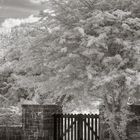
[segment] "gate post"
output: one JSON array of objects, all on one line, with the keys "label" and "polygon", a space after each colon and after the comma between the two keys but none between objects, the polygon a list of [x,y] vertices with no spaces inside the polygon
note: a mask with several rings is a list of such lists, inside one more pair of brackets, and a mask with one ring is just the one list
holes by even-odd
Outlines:
[{"label": "gate post", "polygon": [[83,127],[83,123],[82,125],[83,121],[82,118],[82,114],[79,114],[78,117],[78,140],[82,140],[83,138],[82,139]]},{"label": "gate post", "polygon": [[60,106],[56,105],[23,105],[22,108],[22,123],[24,132],[23,136],[23,140],[54,140],[54,119],[53,114],[58,113],[62,113],[62,108]]}]

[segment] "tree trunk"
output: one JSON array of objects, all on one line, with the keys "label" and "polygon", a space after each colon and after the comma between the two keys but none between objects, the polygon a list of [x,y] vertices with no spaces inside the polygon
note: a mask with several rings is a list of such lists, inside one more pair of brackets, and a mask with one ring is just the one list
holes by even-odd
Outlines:
[{"label": "tree trunk", "polygon": [[113,135],[115,140],[121,140],[121,139],[118,134],[116,130],[113,122],[109,122],[111,123],[109,125]]},{"label": "tree trunk", "polygon": [[[116,129],[115,128],[114,122],[111,122],[113,121],[109,119],[109,126],[113,135],[115,140],[121,140],[121,138],[120,138],[118,133]],[[104,95],[105,109],[106,107],[107,114],[111,114],[114,113],[110,111],[109,106],[106,95]],[[109,117],[108,116],[108,118],[109,118]]]}]

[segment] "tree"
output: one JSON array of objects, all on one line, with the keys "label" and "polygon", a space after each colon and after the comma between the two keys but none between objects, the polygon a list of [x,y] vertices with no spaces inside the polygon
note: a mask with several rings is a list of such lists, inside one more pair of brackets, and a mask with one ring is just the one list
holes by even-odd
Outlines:
[{"label": "tree", "polygon": [[[52,19],[58,24],[63,33],[61,37],[59,42],[62,46],[65,54],[70,60],[65,63],[61,65],[61,69],[65,67],[62,71],[63,77],[67,75],[69,82],[80,81],[80,83],[77,88],[82,89],[81,94],[83,90],[83,96],[91,94],[103,99],[106,113],[105,115],[107,122],[115,140],[123,140],[127,138],[125,133],[127,122],[130,121],[127,103],[131,103],[129,99],[131,97],[133,97],[135,103],[135,94],[139,94],[137,89],[140,83],[135,79],[139,79],[139,71],[138,67],[139,59],[139,49],[135,46],[139,46],[139,32],[140,28],[139,25],[140,21],[138,13],[139,9],[137,5],[139,5],[139,1],[133,1],[133,2],[129,0],[117,1],[112,0],[108,3],[107,1],[100,1],[96,0],[92,1],[84,1],[80,0],[75,2],[71,0],[69,1],[64,1],[54,0],[50,2],[52,12],[44,14],[44,16],[51,20]],[[74,88],[71,82],[71,90],[74,90]],[[57,61],[58,65],[62,60]]]},{"label": "tree", "polygon": [[[85,106],[92,106],[93,99],[101,101],[105,106],[105,120],[108,125],[114,139],[117,140],[123,140],[127,138],[125,132],[128,119],[130,121],[128,108],[127,104],[136,101],[135,97],[138,96],[139,90],[139,71],[140,53],[139,48],[140,44],[139,40],[140,20],[137,11],[138,0],[134,1],[126,0],[119,1],[111,0],[111,2],[98,0],[85,0],[87,1],[80,0],[76,1],[72,0],[67,1],[51,0],[47,2],[49,8],[47,12],[41,12],[42,19],[37,24],[37,28],[28,25],[16,28],[11,37],[13,37],[18,34],[18,39],[12,39],[12,49],[8,50],[3,64],[1,64],[1,71],[6,68],[10,71],[6,81],[10,81],[11,86],[4,95],[13,101],[12,104],[22,103],[21,98],[25,100],[31,101],[42,104],[49,103],[62,103],[64,110],[72,111],[77,106],[81,109]],[[26,28],[27,28],[26,32],[22,33]],[[129,97],[133,97],[131,102]],[[131,7],[127,6],[131,3]],[[68,107],[69,104],[71,108]]]}]

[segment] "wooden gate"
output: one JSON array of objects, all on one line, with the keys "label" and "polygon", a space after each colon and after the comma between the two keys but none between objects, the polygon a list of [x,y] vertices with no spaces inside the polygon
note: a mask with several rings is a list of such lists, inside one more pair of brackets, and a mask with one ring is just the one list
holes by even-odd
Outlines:
[{"label": "wooden gate", "polygon": [[54,117],[54,140],[99,140],[99,115],[95,114],[90,115],[74,114],[55,114]]}]

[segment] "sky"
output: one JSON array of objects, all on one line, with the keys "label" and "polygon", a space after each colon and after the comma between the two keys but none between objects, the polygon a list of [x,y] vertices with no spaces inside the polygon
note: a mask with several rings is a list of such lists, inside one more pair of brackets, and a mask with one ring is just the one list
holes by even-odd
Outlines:
[{"label": "sky", "polygon": [[10,18],[26,18],[33,14],[37,14],[39,10],[41,10],[45,9],[45,6],[43,5],[41,5],[40,0],[0,0],[0,23],[2,23],[5,19]]}]

